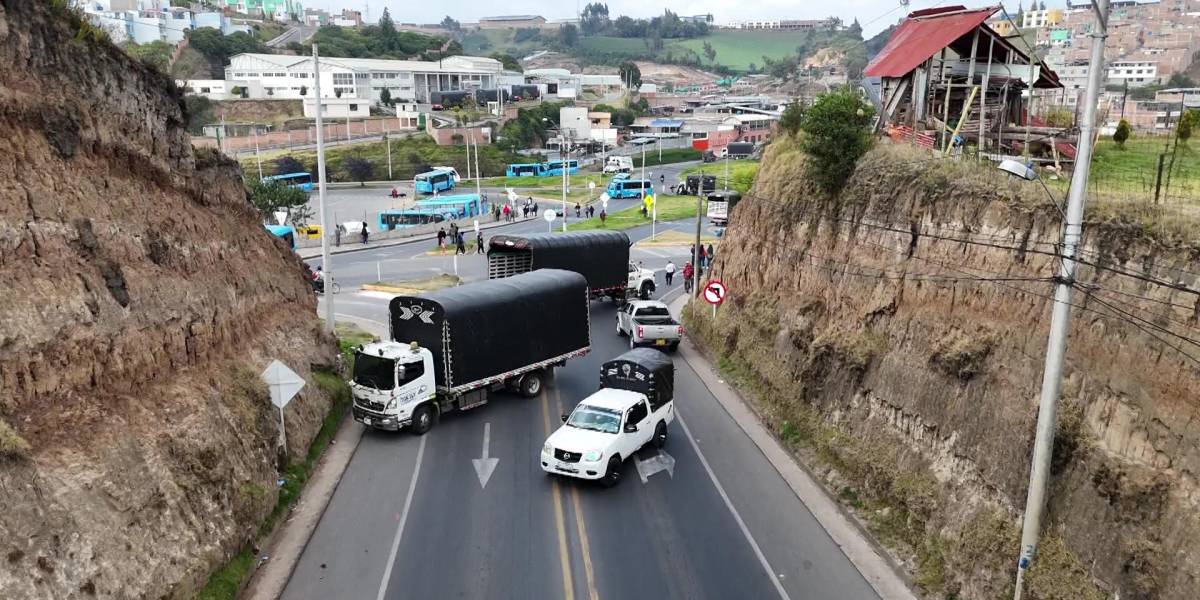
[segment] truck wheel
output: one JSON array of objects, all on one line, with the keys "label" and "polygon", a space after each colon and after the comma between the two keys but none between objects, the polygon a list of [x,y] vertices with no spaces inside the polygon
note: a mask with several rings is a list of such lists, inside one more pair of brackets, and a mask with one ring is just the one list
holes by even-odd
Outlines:
[{"label": "truck wheel", "polygon": [[636,348],[637,346],[634,339],[632,335],[631,334],[629,341],[629,347],[631,350]]},{"label": "truck wheel", "polygon": [[666,425],[664,422],[660,422],[655,429],[654,437],[652,441],[655,447],[660,449],[664,447],[667,441],[668,434]]},{"label": "truck wheel", "polygon": [[600,482],[603,487],[610,488],[616,485],[620,482],[622,474],[621,473],[622,462],[619,456],[614,455],[608,462],[606,472]]},{"label": "truck wheel", "polygon": [[625,333],[621,327],[620,323],[618,320],[616,327],[616,332],[619,338],[620,337],[624,337]]},{"label": "truck wheel", "polygon": [[644,285],[640,288],[638,296],[642,300],[649,300],[651,295],[651,287],[648,285]]},{"label": "truck wheel", "polygon": [[533,371],[524,375],[520,384],[520,392],[529,399],[537,396],[541,392],[543,384],[541,371]]},{"label": "truck wheel", "polygon": [[678,351],[679,343],[674,343],[669,346],[669,353],[675,353]]},{"label": "truck wheel", "polygon": [[414,410],[410,427],[413,434],[420,436],[428,432],[432,427],[434,423],[434,412],[432,408],[429,404],[422,404]]}]

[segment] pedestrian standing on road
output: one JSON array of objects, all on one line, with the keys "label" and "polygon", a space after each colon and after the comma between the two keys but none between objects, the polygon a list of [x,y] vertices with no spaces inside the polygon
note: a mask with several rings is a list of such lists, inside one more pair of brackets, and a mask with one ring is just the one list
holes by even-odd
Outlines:
[{"label": "pedestrian standing on road", "polygon": [[601,222],[602,225],[604,225],[606,221],[607,213],[605,212],[607,211],[602,208],[599,215]]},{"label": "pedestrian standing on road", "polygon": [[704,246],[702,243],[699,248],[699,263],[702,269],[707,265],[706,251]]},{"label": "pedestrian standing on road", "polygon": [[340,247],[341,239],[343,231],[343,226],[339,224],[339,225],[335,226],[334,236],[335,238],[335,247]]},{"label": "pedestrian standing on road", "polygon": [[505,203],[502,210],[504,219],[506,222],[509,221],[510,209],[509,205]]},{"label": "pedestrian standing on road", "polygon": [[672,285],[673,278],[676,268],[675,264],[671,261],[669,259],[665,266],[664,270],[666,283],[668,286]]},{"label": "pedestrian standing on road", "polygon": [[693,276],[695,275],[691,260],[684,263],[685,264],[682,270],[682,274],[684,281],[685,292],[691,293]]},{"label": "pedestrian standing on road", "polygon": [[437,234],[438,246],[440,250],[445,248],[446,234],[444,227],[440,227]]},{"label": "pedestrian standing on road", "polygon": [[481,232],[478,232],[476,241],[477,245],[477,249],[476,254],[485,254],[484,247],[484,238]]},{"label": "pedestrian standing on road", "polygon": [[362,227],[360,233],[362,244],[366,245],[368,243],[369,233],[367,225],[364,221]]},{"label": "pedestrian standing on road", "polygon": [[689,252],[689,256],[691,260],[697,260],[698,258],[696,255],[696,248],[695,244],[691,244],[690,247]]},{"label": "pedestrian standing on road", "polygon": [[711,243],[707,246],[706,257],[707,255],[708,266],[711,267],[715,258],[715,253],[713,245]]},{"label": "pedestrian standing on road", "polygon": [[466,254],[465,242],[463,234],[460,230],[456,235],[456,254]]},{"label": "pedestrian standing on road", "polygon": [[579,218],[581,217],[581,211],[582,209],[580,204],[576,202],[575,208],[574,206],[576,217]]},{"label": "pedestrian standing on road", "polygon": [[449,233],[452,240],[456,240],[458,232],[458,227],[455,222],[451,222],[449,228]]}]

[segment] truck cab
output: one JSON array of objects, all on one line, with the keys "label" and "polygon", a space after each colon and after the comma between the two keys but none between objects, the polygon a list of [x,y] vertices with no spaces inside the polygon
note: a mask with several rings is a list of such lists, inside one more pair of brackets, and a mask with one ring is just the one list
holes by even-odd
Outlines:
[{"label": "truck cab", "polygon": [[608,156],[603,169],[603,173],[627,173],[631,171],[633,167],[633,162],[631,157],[627,156]]},{"label": "truck cab", "polygon": [[[363,345],[355,353],[352,377],[349,383],[353,398],[353,415],[355,420],[367,426],[394,431],[413,423],[414,410],[420,405],[436,397],[436,386],[432,352],[415,344],[401,344],[390,340]],[[432,411],[422,411],[417,415],[419,419],[432,420]],[[417,429],[427,429],[431,422],[415,423]]]},{"label": "truck cab", "polygon": [[540,463],[545,473],[598,481],[607,487],[619,482],[624,461],[648,445],[661,449],[668,441],[668,427],[675,419],[673,403],[673,363],[661,353],[647,349],[636,349],[603,364],[601,371],[601,388],[578,404],[570,414],[562,415],[563,425],[546,440],[540,455]]},{"label": "truck cab", "polygon": [[636,263],[630,261],[628,267],[627,296],[631,296],[646,300],[656,291],[656,276],[653,270],[645,269]]}]

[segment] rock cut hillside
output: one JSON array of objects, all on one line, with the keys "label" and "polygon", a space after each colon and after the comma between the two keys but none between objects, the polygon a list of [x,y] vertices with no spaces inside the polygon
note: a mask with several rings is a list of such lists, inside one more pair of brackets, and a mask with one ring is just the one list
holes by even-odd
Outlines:
[{"label": "rock cut hillside", "polygon": [[[248,541],[276,501],[278,417],[256,375],[275,357],[305,376],[336,363],[335,347],[320,329],[298,257],[264,231],[245,194],[236,164],[215,154],[194,152],[186,136],[180,92],[168,78],[129,58],[59,1],[0,0],[0,281],[0,529],[0,598],[190,598],[212,569]],[[304,452],[329,408],[331,399],[311,384],[288,406],[287,437],[292,453]]]}]

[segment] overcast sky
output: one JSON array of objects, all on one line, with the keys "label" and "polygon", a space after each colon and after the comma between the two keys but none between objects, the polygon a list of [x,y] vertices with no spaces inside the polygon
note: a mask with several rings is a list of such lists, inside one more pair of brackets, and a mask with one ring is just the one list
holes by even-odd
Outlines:
[{"label": "overcast sky", "polygon": [[[868,37],[894,23],[908,12],[937,5],[961,4],[972,7],[995,5],[998,1],[926,0],[912,0],[908,7],[901,7],[898,0],[838,0],[834,2],[801,2],[790,0],[609,0],[607,4],[611,15],[628,15],[634,17],[649,17],[661,14],[665,8],[680,14],[713,14],[718,23],[740,20],[778,18],[814,19],[834,15],[850,23],[857,16]],[[547,2],[543,0],[508,0],[504,2],[489,2],[481,0],[442,0],[438,2],[417,2],[409,0],[303,0],[305,7],[339,10],[343,8],[363,9],[369,3],[369,21],[375,22],[385,7],[389,8],[394,20],[402,22],[434,23],[449,15],[460,21],[474,21],[483,16],[522,14],[537,14],[549,19],[568,18],[575,14],[576,4],[572,2]],[[1017,0],[1007,0],[1003,3],[1015,14]],[[1065,5],[1065,0],[1049,0],[1048,5]],[[582,8],[587,2],[580,1],[577,7]]]}]

